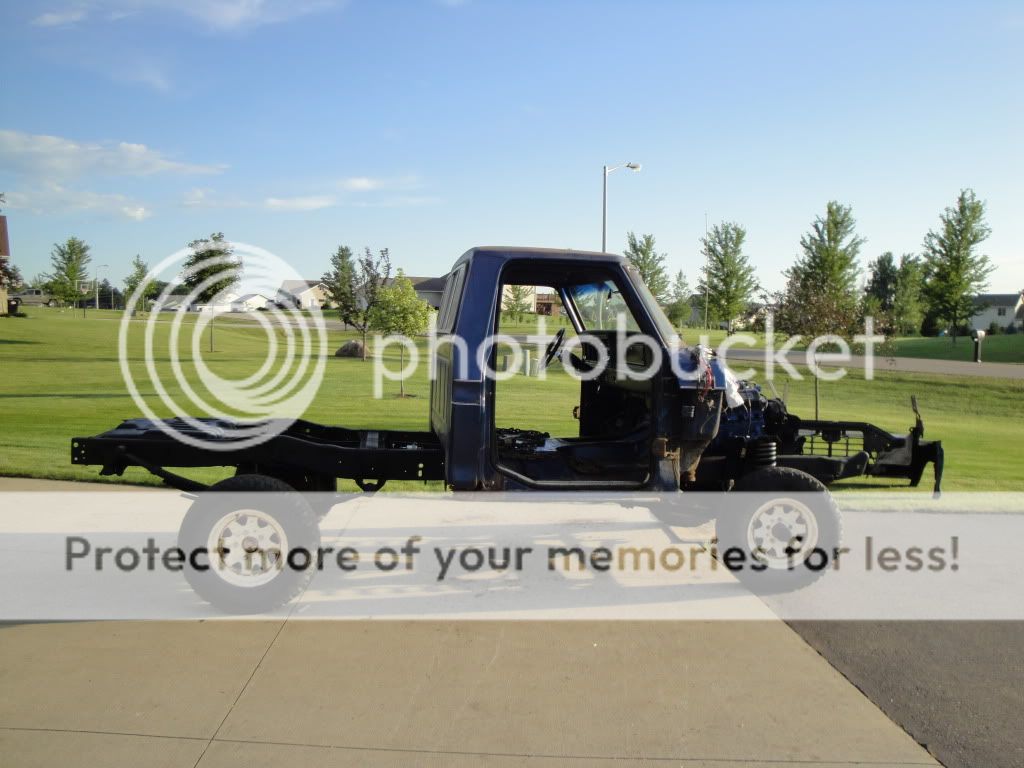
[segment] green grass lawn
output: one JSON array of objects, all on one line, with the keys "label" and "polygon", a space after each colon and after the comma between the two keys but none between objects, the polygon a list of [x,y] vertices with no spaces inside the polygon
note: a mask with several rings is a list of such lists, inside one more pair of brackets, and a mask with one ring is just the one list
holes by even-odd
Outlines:
[{"label": "green grass lawn", "polygon": [[[890,339],[876,354],[888,357],[902,357],[969,361],[973,361],[973,342],[970,337],[960,337],[955,342],[949,337],[900,337]],[[988,362],[1024,364],[1024,333],[1009,335],[988,336],[983,340],[982,360]],[[713,347],[719,346],[728,335],[727,331],[716,329],[682,328],[679,333],[688,344],[705,343]],[[502,325],[504,331],[515,335],[526,335],[534,332],[536,326],[532,316],[528,315],[518,323],[503,318]],[[765,347],[765,334],[740,330],[736,333],[754,336],[754,345],[736,344],[736,349],[759,349]],[[553,330],[565,326],[572,332],[564,317],[554,319],[546,318],[548,330]],[[775,347],[779,348],[786,342],[785,334],[776,333]],[[793,349],[800,351],[806,349],[806,343],[795,344]]]},{"label": "green grass lawn", "polygon": [[[960,337],[955,342],[949,337],[907,337],[894,339],[892,343],[892,355],[905,357],[968,361],[973,361],[973,341],[969,338]],[[986,362],[1013,363],[1024,364],[1024,334],[1020,334],[987,336],[982,343],[982,360]]]},{"label": "green grass lawn", "polygon": [[[140,415],[121,378],[117,352],[118,312],[92,312],[83,320],[80,313],[31,307],[27,318],[0,319],[0,475],[97,480],[97,468],[70,465],[69,438],[106,431],[124,419]],[[908,404],[912,393],[918,396],[930,438],[942,438],[947,452],[946,487],[951,490],[1024,490],[1024,474],[1021,470],[1020,436],[1024,425],[1024,381],[883,373],[874,381],[864,381],[860,372],[853,372],[843,381],[821,383],[822,418],[866,419],[893,431],[905,431],[914,420]],[[373,363],[329,357],[322,385],[304,417],[318,422],[364,428],[428,429],[429,384],[424,366],[405,388],[412,397],[396,398],[398,383],[387,382],[385,400],[372,399]],[[540,429],[559,436],[576,434],[572,409],[578,402],[579,383],[563,373],[553,371],[546,381],[519,376],[498,385],[497,418],[500,425]],[[267,342],[260,326],[226,317],[217,321],[217,352],[205,358],[215,372],[235,378],[254,372],[263,361]],[[813,380],[806,378],[788,383],[790,409],[799,415],[813,416]],[[148,386],[139,384],[147,400],[159,415],[171,415]],[[189,475],[207,481],[225,476],[224,469],[190,470]],[[129,346],[133,370],[141,370],[142,344],[137,340]],[[129,470],[121,481],[152,483],[144,470]],[[353,333],[330,332],[329,355]],[[156,363],[164,381],[171,368],[165,355]],[[157,338],[165,338],[171,323],[158,323]],[[385,358],[396,369],[399,355],[394,349]],[[785,378],[775,381],[780,394],[786,386]],[[870,485],[873,481],[859,481],[846,486]],[[182,355],[187,370],[190,353]],[[179,388],[168,389],[180,398]]]}]

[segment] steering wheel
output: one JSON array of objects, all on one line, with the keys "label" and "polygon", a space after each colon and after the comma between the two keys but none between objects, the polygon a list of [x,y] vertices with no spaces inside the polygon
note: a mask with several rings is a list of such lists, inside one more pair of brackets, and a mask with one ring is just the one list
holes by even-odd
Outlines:
[{"label": "steering wheel", "polygon": [[565,328],[560,328],[551,342],[548,343],[543,360],[541,364],[541,369],[546,369],[554,359],[563,344],[565,336]]}]

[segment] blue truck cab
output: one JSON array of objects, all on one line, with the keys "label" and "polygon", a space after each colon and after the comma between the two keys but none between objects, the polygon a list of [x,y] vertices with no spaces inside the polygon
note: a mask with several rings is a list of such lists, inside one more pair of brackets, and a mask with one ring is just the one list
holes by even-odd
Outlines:
[{"label": "blue truck cab", "polygon": [[[430,402],[430,429],[444,448],[446,484],[457,490],[506,489],[680,489],[680,483],[692,480],[701,455],[717,432],[727,380],[726,371],[704,351],[685,347],[634,267],[618,255],[567,250],[496,247],[477,247],[466,252],[454,265],[447,281],[437,320]],[[501,332],[503,298],[514,285],[538,291],[538,285],[555,294],[577,340],[566,342],[567,328],[560,328],[537,356],[537,368],[568,363],[580,373],[580,398],[573,414],[578,420],[578,434],[557,436],[499,421],[501,388],[492,372],[498,370],[499,345],[486,342]],[[542,381],[532,387],[537,396],[544,397]]]}]

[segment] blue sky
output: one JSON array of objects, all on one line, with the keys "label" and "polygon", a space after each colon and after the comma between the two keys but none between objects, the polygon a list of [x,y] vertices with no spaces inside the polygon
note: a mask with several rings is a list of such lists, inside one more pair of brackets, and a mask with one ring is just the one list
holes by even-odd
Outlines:
[{"label": "blue sky", "polygon": [[631,160],[644,163],[640,175],[619,171],[610,177],[609,248],[621,251],[627,230],[654,233],[670,264],[695,281],[705,217],[738,221],[748,228],[748,249],[764,286],[779,287],[804,231],[830,198],[851,204],[866,242],[863,263],[883,251],[913,252],[961,187],[972,187],[987,203],[993,235],[983,248],[998,266],[990,289],[1004,293],[1024,287],[1024,7],[1011,3],[526,2],[409,0],[293,0],[53,0],[4,4],[0,12],[0,188],[7,193],[13,257],[28,277],[48,268],[51,245],[72,235],[84,238],[118,281],[136,252],[153,263],[211,230],[274,251],[310,277],[320,276],[335,245],[390,247],[394,262],[412,274],[442,274],[468,246],[494,243],[597,249],[600,245],[600,166]]}]

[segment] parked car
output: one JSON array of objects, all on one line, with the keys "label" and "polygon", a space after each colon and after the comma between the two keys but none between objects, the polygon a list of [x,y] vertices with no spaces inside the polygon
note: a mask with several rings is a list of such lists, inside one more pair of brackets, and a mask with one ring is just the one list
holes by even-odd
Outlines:
[{"label": "parked car", "polygon": [[41,289],[35,288],[29,288],[13,294],[9,297],[12,299],[16,298],[20,300],[21,304],[25,306],[44,306],[57,307],[59,302],[57,298]]}]

